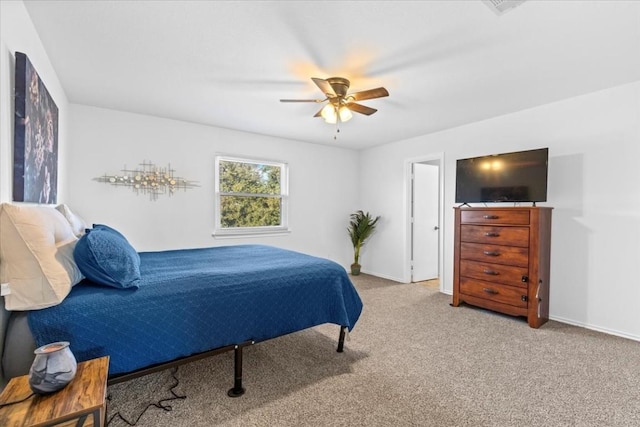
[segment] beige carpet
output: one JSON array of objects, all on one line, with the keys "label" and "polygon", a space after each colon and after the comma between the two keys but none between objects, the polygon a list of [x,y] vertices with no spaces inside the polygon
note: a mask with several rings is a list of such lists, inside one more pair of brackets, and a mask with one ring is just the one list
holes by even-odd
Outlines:
[{"label": "beige carpet", "polygon": [[[151,406],[137,424],[145,427],[182,426],[527,426],[640,426],[640,343],[550,321],[538,330],[529,328],[524,320],[469,307],[451,308],[449,296],[416,284],[404,285],[365,275],[352,278],[365,302],[365,309],[342,354],[334,352],[339,328],[334,325],[326,325],[258,344],[246,349],[244,357],[244,384],[247,389],[245,396],[234,399],[227,397],[226,390],[232,386],[233,356],[229,353],[181,366],[175,376],[180,380],[175,392],[187,398],[165,402],[173,410],[167,411]],[[170,390],[173,381],[170,370],[110,387],[108,417],[114,427],[127,425],[116,413],[133,422],[149,403],[172,397]]]}]

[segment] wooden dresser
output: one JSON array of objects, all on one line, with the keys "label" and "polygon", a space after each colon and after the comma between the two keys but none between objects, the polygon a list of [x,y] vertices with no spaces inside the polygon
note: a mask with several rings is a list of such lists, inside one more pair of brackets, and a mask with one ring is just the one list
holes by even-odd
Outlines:
[{"label": "wooden dresser", "polygon": [[464,208],[455,208],[454,278],[453,295],[453,306],[457,307],[463,302],[476,306],[511,315],[526,317],[530,327],[538,328],[548,320],[549,308],[549,279],[551,220],[552,207],[518,207]]}]

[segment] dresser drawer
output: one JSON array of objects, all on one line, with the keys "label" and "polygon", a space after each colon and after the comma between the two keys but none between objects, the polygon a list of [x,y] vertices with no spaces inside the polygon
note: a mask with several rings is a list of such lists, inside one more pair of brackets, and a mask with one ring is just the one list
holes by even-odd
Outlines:
[{"label": "dresser drawer", "polygon": [[521,288],[487,282],[466,278],[460,278],[460,293],[513,306],[517,307],[526,308],[527,304],[526,298],[527,292]]},{"label": "dresser drawer", "polygon": [[467,260],[460,260],[460,275],[471,278],[527,288],[528,272],[528,268],[522,267],[504,265],[478,262]]},{"label": "dresser drawer", "polygon": [[475,243],[468,243],[462,242],[460,245],[460,258],[464,259],[505,265],[509,265],[523,267],[528,267],[528,248],[517,247],[509,246],[491,245]]},{"label": "dresser drawer", "polygon": [[460,209],[461,219],[461,223],[492,224],[504,224],[525,225],[529,224],[529,210],[493,209],[475,209]]},{"label": "dresser drawer", "polygon": [[471,242],[492,244],[525,247],[529,246],[529,227],[519,227],[507,226],[503,227],[497,226],[463,225],[460,228],[461,235],[460,240],[464,242]]}]

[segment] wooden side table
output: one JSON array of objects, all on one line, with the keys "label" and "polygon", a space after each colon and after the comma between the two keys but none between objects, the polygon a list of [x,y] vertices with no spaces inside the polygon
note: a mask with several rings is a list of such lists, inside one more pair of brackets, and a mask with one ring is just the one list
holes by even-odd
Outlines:
[{"label": "wooden side table", "polygon": [[[65,388],[48,395],[35,395],[23,402],[8,406],[0,407],[0,426],[9,427],[39,427],[52,426],[103,427],[105,422],[106,408],[106,392],[109,360],[109,356],[78,363],[76,376]],[[27,375],[11,379],[0,396],[0,404],[17,401],[23,399],[31,393]]]}]

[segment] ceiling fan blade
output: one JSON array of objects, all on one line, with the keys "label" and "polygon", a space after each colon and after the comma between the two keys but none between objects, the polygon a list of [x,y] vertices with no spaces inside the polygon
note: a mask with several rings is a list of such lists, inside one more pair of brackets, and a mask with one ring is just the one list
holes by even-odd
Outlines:
[{"label": "ceiling fan blade", "polygon": [[313,81],[318,87],[322,92],[324,94],[328,97],[326,98],[332,97],[336,97],[337,95],[334,90],[333,88],[327,80],[318,78],[312,78]]},{"label": "ceiling fan blade", "polygon": [[280,99],[280,102],[310,102],[319,103],[324,101],[325,100],[315,99]]},{"label": "ceiling fan blade", "polygon": [[353,102],[349,102],[348,104],[347,102],[347,107],[352,111],[367,115],[371,115],[377,111],[377,109],[372,108],[359,104]]},{"label": "ceiling fan blade", "polygon": [[389,96],[388,91],[383,87],[367,90],[351,93],[346,96],[349,98],[353,98],[354,101],[358,101],[377,98]]},{"label": "ceiling fan blade", "polygon": [[322,108],[312,117],[321,117],[322,109],[323,111],[324,105],[323,108]]}]

